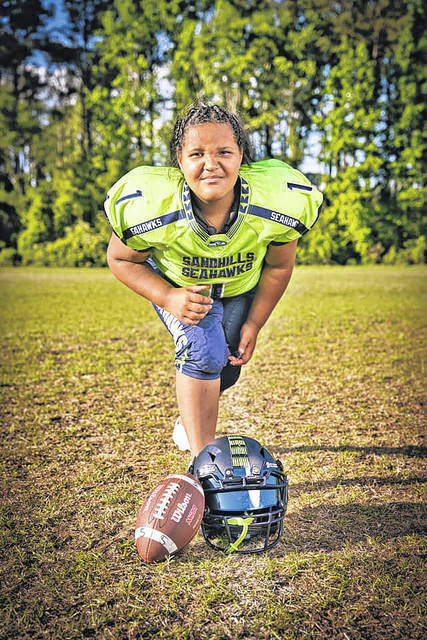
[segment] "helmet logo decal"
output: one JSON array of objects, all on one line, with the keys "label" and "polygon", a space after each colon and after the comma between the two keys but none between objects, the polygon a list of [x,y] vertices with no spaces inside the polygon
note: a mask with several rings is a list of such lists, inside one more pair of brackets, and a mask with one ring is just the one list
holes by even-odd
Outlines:
[{"label": "helmet logo decal", "polygon": [[228,436],[228,438],[232,460],[233,467],[238,467],[249,468],[250,464],[246,445],[245,440],[240,436]]}]

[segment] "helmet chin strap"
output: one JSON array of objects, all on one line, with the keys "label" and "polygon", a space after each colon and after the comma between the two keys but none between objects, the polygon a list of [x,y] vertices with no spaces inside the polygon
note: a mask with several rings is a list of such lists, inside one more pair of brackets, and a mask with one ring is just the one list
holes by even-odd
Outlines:
[{"label": "helmet chin strap", "polygon": [[231,543],[225,552],[227,554],[231,553],[238,550],[238,548],[243,541],[247,534],[249,526],[255,519],[252,517],[235,517],[231,518],[226,518],[229,525],[242,526],[242,531],[240,535],[235,542]]}]

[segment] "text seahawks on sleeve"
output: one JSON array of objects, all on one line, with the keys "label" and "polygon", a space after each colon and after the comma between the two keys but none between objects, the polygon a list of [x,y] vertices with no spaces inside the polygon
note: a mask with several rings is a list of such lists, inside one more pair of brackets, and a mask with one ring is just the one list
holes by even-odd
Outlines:
[{"label": "text seahawks on sleeve", "polygon": [[224,296],[233,296],[250,290],[258,283],[266,252],[271,243],[284,244],[305,235],[317,220],[323,196],[301,172],[278,160],[268,160],[241,166],[240,173],[240,199],[237,217],[226,233],[208,235],[198,222],[193,212],[190,192],[182,174],[177,168],[139,166],[124,176],[109,190],[105,205],[106,215],[114,232],[130,248],[141,251],[151,250],[150,257],[162,273],[178,286],[186,286],[203,283],[224,285]]}]

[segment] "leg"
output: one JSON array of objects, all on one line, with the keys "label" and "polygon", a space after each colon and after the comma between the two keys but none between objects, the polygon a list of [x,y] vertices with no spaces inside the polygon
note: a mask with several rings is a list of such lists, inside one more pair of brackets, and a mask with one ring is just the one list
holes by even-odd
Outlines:
[{"label": "leg", "polygon": [[226,341],[222,324],[223,306],[221,302],[216,300],[211,310],[197,325],[186,325],[164,310],[154,305],[155,310],[173,337],[175,342],[176,390],[181,421],[187,435],[192,455],[196,456],[203,447],[214,439],[218,413],[218,406],[221,371],[227,362],[230,353]]},{"label": "leg", "polygon": [[205,446],[215,438],[218,411],[220,378],[209,380],[204,380],[190,377],[177,370],[176,375],[176,390],[178,403],[181,419],[188,437],[190,445],[192,457],[196,456]]},{"label": "leg", "polygon": [[[247,317],[256,292],[256,287],[246,293],[230,298],[223,299],[223,305],[224,309],[222,322],[227,343],[232,354],[237,350],[240,340],[240,330]],[[227,363],[221,373],[221,392],[234,385],[240,376],[241,366],[235,366]]]}]

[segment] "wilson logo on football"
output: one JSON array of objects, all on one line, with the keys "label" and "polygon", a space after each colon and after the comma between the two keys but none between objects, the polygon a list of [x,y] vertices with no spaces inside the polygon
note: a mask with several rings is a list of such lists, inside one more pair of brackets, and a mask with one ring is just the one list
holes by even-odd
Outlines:
[{"label": "wilson logo on football", "polygon": [[181,521],[182,517],[184,514],[191,499],[192,495],[191,493],[187,493],[184,498],[184,500],[180,503],[179,503],[175,509],[171,518],[174,522],[178,523]]}]

